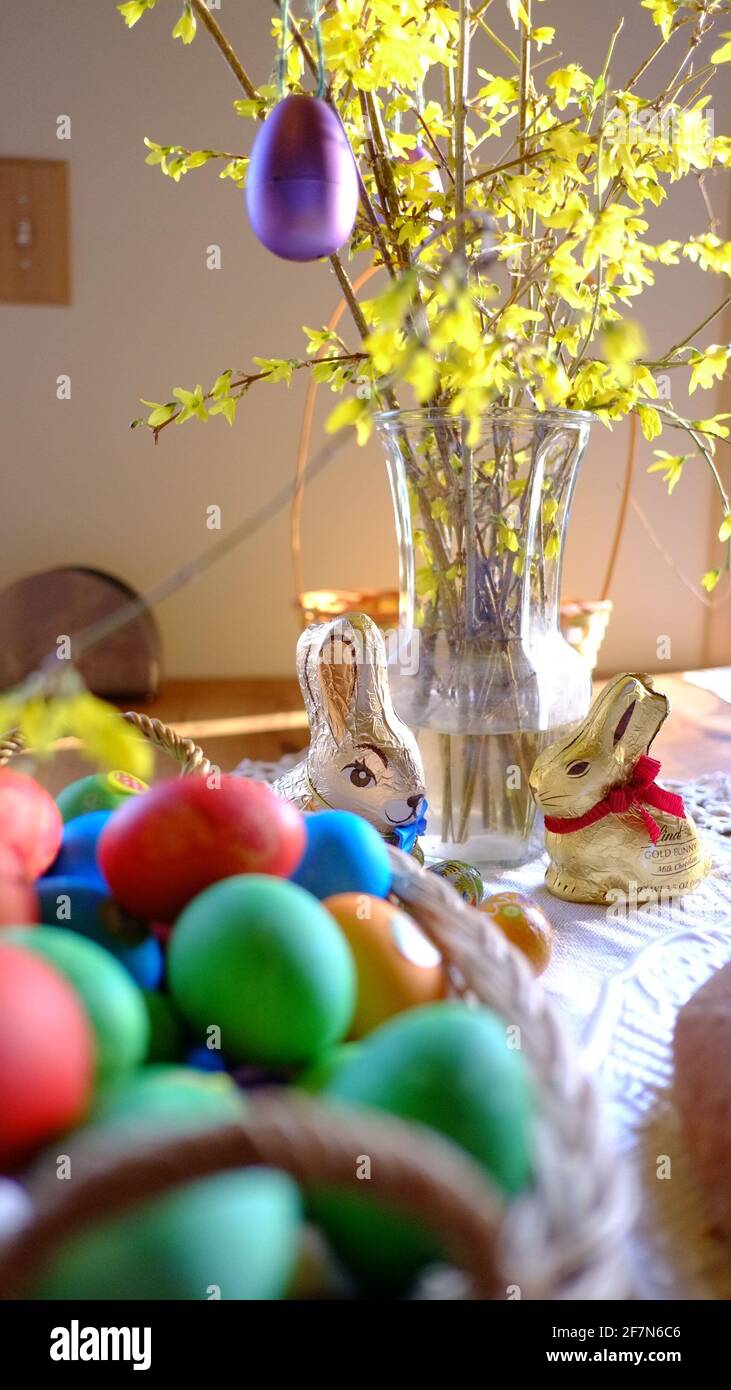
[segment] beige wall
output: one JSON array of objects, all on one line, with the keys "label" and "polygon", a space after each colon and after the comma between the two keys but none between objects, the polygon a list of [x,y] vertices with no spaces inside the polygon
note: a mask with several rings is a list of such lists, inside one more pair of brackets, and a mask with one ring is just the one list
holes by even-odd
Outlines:
[{"label": "beige wall", "polygon": [[[70,159],[74,305],[66,309],[0,306],[4,526],[0,584],[35,569],[58,563],[98,564],[143,589],[207,544],[206,507],[220,504],[225,528],[266,499],[291,472],[305,384],[253,390],[233,431],[220,420],[168,429],[156,450],[148,438],[125,428],[141,396],[165,400],[172,385],[208,384],[226,366],[246,366],[252,355],[295,355],[301,351],[300,323],[321,324],[338,295],[331,273],[323,266],[296,267],[273,260],[258,246],[248,228],[242,196],[210,169],[193,172],[177,186],[144,164],[143,137],[246,152],[253,129],[230,108],[238,89],[205,35],[187,49],[168,39],[178,8],[165,0],[129,34],[110,0],[29,0],[4,12],[1,24],[0,153]],[[290,670],[296,631],[285,515],[194,586],[159,608],[170,675],[285,673]],[[395,550],[383,464],[377,444],[361,452],[351,443],[310,491],[306,511],[306,581],[313,586],[386,585],[395,582]],[[605,649],[606,666],[654,667],[657,635],[670,635],[675,668],[730,657],[728,604],[708,622],[706,610],[660,557],[633,513],[629,515],[613,595],[618,610]],[[602,580],[618,501],[625,446],[625,429],[596,431],[578,491],[565,577],[566,594],[596,597]],[[693,582],[710,564],[711,493],[699,463],[692,467],[671,500],[645,469],[652,450],[642,442],[635,494],[663,545]],[[630,71],[652,30],[634,0],[594,0],[583,5],[553,0],[541,22],[565,22],[564,54],[598,70],[616,12],[635,16],[617,50],[616,69]],[[665,271],[646,303],[646,327],[654,349],[676,340],[722,296],[723,286],[687,266],[679,275]],[[269,7],[265,0],[222,0],[219,16],[258,82],[270,74]],[[685,186],[663,210],[659,236],[679,236],[703,225],[701,199]],[[72,141],[56,140],[56,117],[63,112],[72,119]],[[56,377],[71,375],[72,400],[56,401]],[[222,270],[206,270],[206,247],[221,245]],[[728,94],[722,111],[716,100],[716,128],[731,129]],[[727,228],[730,222],[717,179],[714,194]],[[707,395],[699,413],[712,413]]]}]

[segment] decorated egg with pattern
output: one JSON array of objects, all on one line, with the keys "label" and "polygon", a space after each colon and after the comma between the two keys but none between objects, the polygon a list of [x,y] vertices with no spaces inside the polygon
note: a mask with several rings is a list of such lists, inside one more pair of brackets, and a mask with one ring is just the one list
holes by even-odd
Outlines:
[{"label": "decorated egg with pattern", "polygon": [[146,783],[124,771],[112,771],[104,773],[93,774],[74,781],[62,790],[55,799],[64,821],[68,822],[80,816],[97,811],[113,810],[131,796],[140,795],[149,789]]},{"label": "decorated egg with pattern", "polygon": [[449,881],[467,904],[474,907],[479,904],[482,898],[484,890],[483,882],[480,874],[476,868],[466,862],[457,860],[442,860],[428,866],[430,872]]},{"label": "decorated egg with pattern", "polygon": [[504,934],[529,960],[536,974],[543,973],[550,961],[553,939],[553,927],[547,915],[536,902],[524,895],[513,891],[506,891],[489,896],[480,906],[480,910],[490,916]]}]

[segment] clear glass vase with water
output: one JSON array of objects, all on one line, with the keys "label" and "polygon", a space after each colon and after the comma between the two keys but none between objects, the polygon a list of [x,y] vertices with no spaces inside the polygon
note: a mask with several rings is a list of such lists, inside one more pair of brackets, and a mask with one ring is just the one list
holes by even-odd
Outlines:
[{"label": "clear glass vase with water", "polygon": [[416,732],[424,761],[429,807],[427,835],[420,841],[428,858],[457,858],[478,866],[519,862],[527,857],[535,810],[528,781],[537,753],[577,725],[590,705],[590,673],[585,661],[561,636],[558,619],[562,557],[573,488],[592,420],[585,412],[494,409],[484,416],[479,430],[442,409],[382,412],[375,420],[386,445],[399,544],[401,629],[409,635],[409,662],[396,661],[390,679],[397,711]]}]

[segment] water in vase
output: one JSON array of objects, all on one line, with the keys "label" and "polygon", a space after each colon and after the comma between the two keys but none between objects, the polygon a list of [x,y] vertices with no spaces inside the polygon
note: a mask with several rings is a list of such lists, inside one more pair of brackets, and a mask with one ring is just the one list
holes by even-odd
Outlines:
[{"label": "water in vase", "polygon": [[430,728],[417,729],[417,739],[424,763],[429,803],[427,833],[419,839],[427,859],[456,858],[482,869],[498,863],[517,864],[528,858],[535,808],[528,781],[531,767],[544,746],[569,734],[576,725],[568,724],[548,731],[523,731],[489,734],[443,732]]}]

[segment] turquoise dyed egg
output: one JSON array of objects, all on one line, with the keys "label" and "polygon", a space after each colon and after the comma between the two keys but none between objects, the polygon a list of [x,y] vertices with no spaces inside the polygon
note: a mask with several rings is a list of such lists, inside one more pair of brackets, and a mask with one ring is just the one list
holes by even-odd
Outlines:
[{"label": "turquoise dyed egg", "polygon": [[224,1173],[192,1183],[88,1230],[68,1242],[54,1258],[37,1285],[34,1296],[41,1299],[84,1300],[92,1299],[159,1300],[270,1300],[284,1297],[297,1265],[301,1224],[300,1197],[294,1182],[282,1172],[261,1168]]},{"label": "turquoise dyed egg", "polygon": [[[286,1175],[263,1168],[238,1170],[197,1181],[142,1204],[119,1217],[102,1222],[65,1243],[39,1279],[33,1296],[46,1299],[131,1299],[138,1300],[277,1299],[284,1296],[296,1269],[301,1231],[300,1199],[296,1186]],[[126,1145],[135,1135],[202,1128],[242,1116],[246,1103],[228,1076],[214,1076],[182,1067],[152,1066],[100,1089],[89,1123],[66,1140],[73,1163],[74,1143],[117,1134]],[[47,1150],[43,1162],[55,1173],[58,1144]]]},{"label": "turquoise dyed egg", "polygon": [[229,1060],[279,1065],[305,1064],[345,1035],[352,1021],[355,999],[355,970],[350,948],[335,921],[314,897],[290,882],[257,874],[232,877],[205,890],[184,909],[175,925],[168,947],[167,962],[169,988],[183,1016],[201,1037],[212,1024],[220,1027],[220,1049]]}]

